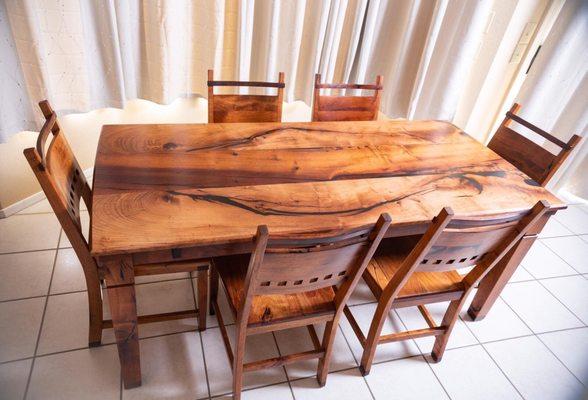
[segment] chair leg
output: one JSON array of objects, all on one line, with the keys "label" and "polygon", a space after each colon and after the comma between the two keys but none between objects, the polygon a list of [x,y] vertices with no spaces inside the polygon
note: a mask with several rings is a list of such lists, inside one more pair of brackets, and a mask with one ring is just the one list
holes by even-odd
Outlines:
[{"label": "chair leg", "polygon": [[464,295],[461,299],[457,300],[451,301],[442,321],[441,326],[446,327],[445,332],[441,335],[437,336],[433,348],[431,355],[432,359],[436,362],[440,362],[442,358],[452,330],[458,318],[461,309],[465,301],[467,295]]},{"label": "chair leg", "polygon": [[324,349],[325,353],[323,357],[319,359],[317,370],[317,381],[321,387],[325,386],[330,364],[332,352],[334,341],[338,327],[338,323],[335,323],[335,321],[330,321],[326,323],[325,330],[323,337],[322,348]]},{"label": "chair leg", "polygon": [[391,306],[391,301],[384,301],[381,297],[376,310],[376,311],[372,320],[367,338],[365,342],[364,349],[360,365],[360,372],[365,376],[369,374],[383,326],[385,320]]},{"label": "chair leg", "polygon": [[211,263],[210,268],[210,315],[214,315],[215,311],[212,303],[217,301],[219,285],[219,276],[218,272],[214,266],[214,263]]},{"label": "chair leg", "polygon": [[241,398],[244,364],[245,341],[246,337],[244,333],[240,333],[237,329],[236,342],[233,363],[233,385],[232,389],[233,393],[233,399],[238,400]]},{"label": "chair leg", "polygon": [[87,281],[87,290],[89,310],[89,347],[96,347],[101,345],[103,316],[103,303],[100,283],[97,279],[95,285],[91,284]]},{"label": "chair leg", "polygon": [[206,330],[206,326],[207,314],[209,308],[208,299],[208,270],[198,271],[197,283],[198,297],[198,326],[200,332]]}]

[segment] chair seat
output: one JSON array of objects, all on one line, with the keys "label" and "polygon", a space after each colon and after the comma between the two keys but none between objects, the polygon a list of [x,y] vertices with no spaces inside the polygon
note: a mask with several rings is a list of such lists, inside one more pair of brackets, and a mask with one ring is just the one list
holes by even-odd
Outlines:
[{"label": "chair seat", "polygon": [[[414,272],[410,277],[396,298],[395,302],[401,303],[414,298],[426,296],[432,298],[436,297],[440,298],[447,294],[445,299],[440,299],[440,301],[449,300],[456,298],[463,292],[462,276],[454,270],[443,272]],[[394,244],[382,242],[380,247],[368,265],[363,275],[364,279],[373,292],[378,297],[390,281],[400,268],[403,262],[409,254],[413,246],[409,244],[405,241],[402,245],[396,246]],[[413,239],[412,244],[416,244],[417,239]]]},{"label": "chair seat", "polygon": [[[258,325],[282,322],[312,315],[329,315],[334,314],[335,310],[334,300],[335,294],[332,287],[298,293],[282,295],[264,295],[254,296],[252,303],[251,312],[248,319],[248,325]],[[244,284],[250,256],[244,255],[217,258],[213,261],[225,288],[230,306],[234,316],[245,294]]]}]

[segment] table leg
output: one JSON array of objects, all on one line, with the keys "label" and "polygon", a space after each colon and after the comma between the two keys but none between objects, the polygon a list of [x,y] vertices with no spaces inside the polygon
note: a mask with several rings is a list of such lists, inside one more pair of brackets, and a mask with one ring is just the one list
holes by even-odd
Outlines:
[{"label": "table leg", "polygon": [[553,213],[545,215],[535,226],[531,228],[528,234],[517,244],[510,251],[482,280],[479,285],[477,292],[468,310],[469,316],[474,320],[482,320],[487,314],[523,259],[550,217]]},{"label": "table leg", "polygon": [[114,332],[115,334],[121,367],[121,373],[125,389],[141,386],[141,375],[138,333],[137,313],[132,258],[127,256],[109,257],[100,265],[105,279]]}]

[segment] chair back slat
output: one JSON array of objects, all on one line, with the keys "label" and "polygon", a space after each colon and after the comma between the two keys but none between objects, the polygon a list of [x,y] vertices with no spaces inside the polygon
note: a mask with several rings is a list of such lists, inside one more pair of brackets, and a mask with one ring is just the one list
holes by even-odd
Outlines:
[{"label": "chair back slat", "polygon": [[[567,143],[525,120],[516,114],[520,107],[516,102],[507,113],[502,123],[488,144],[488,148],[494,151],[542,186],[546,185],[573,150],[578,145],[582,138],[574,134]],[[553,154],[531,140],[513,130],[510,125],[513,121],[523,126],[557,146],[561,149],[557,154]]]},{"label": "chair back slat", "polygon": [[503,241],[507,239],[516,229],[518,225],[516,221],[507,223],[501,222],[496,223],[492,220],[484,221],[485,225],[478,228],[462,228],[454,222],[460,223],[454,220],[453,223],[459,227],[453,228],[445,229],[437,239],[416,270],[419,271],[442,272],[473,266],[477,264],[483,260],[486,256],[493,253]]},{"label": "chair back slat", "polygon": [[[207,82],[208,90],[208,115],[209,123],[267,122],[281,122],[283,98],[283,92],[285,87],[284,78],[284,73],[280,72],[278,82],[230,81],[218,81],[214,80],[214,72],[209,69]],[[277,95],[250,95],[228,94],[214,94],[214,87],[244,87],[273,88],[277,89]]]},{"label": "chair back slat", "polygon": [[[358,231],[341,235],[335,238],[325,238],[310,242],[306,238],[303,245],[294,245],[297,239],[288,239],[289,246],[284,246],[284,239],[275,239],[263,234],[264,230],[260,229],[256,238],[256,250],[251,257],[250,267],[252,275],[249,284],[249,295],[279,294],[298,293],[341,285],[344,282],[357,279],[371,258],[390,223],[390,218],[387,214],[383,214],[374,227],[368,230]],[[266,240],[265,246],[258,245],[262,240]]]},{"label": "chair back slat", "polygon": [[[321,83],[321,75],[316,73],[315,78],[313,109],[312,121],[361,121],[376,120],[378,117],[383,80],[382,76],[377,76],[375,84],[361,84],[351,83],[347,84],[339,83]],[[374,92],[372,96],[344,96],[324,95],[320,93],[321,89],[370,90]]]},{"label": "chair back slat", "polygon": [[339,284],[346,279],[354,267],[360,264],[368,246],[367,237],[362,237],[355,243],[343,246],[325,245],[308,248],[296,248],[282,249],[278,252],[268,249],[265,255],[257,276],[256,281],[259,286],[255,289],[255,294],[282,294],[294,292],[300,292],[318,289]]},{"label": "chair back slat", "polygon": [[[39,135],[36,148],[25,149],[24,153],[34,171],[51,206],[58,217],[66,234],[72,243],[80,240],[87,247],[87,242],[83,236],[80,217],[80,202],[82,198],[91,211],[91,190],[81,169],[66,139],[57,122],[56,116],[47,101],[42,101],[40,107],[47,119]],[[66,223],[61,218],[68,218],[70,223]],[[73,235],[77,239],[72,239]]]},{"label": "chair back slat", "polygon": [[537,182],[541,182],[545,172],[550,169],[556,156],[551,153],[532,141],[516,132],[508,127],[502,126],[498,130],[487,147],[494,151],[521,171]]}]

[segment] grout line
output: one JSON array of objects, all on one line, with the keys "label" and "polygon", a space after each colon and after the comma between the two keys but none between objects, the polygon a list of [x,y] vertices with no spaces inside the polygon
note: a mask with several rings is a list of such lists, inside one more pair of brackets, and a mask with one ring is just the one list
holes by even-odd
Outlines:
[{"label": "grout line", "polygon": [[[49,300],[49,294],[55,270],[56,263],[57,257],[58,252],[56,250],[54,256],[51,274],[47,291],[47,295],[45,298],[45,302],[40,323],[38,332],[34,351],[30,369],[26,384],[25,391],[22,399],[26,399],[29,389],[31,380],[36,358],[44,323],[47,308]],[[61,229],[58,236],[57,243],[61,240],[62,231]]]},{"label": "grout line", "polygon": [[[4,300],[0,300],[0,304],[8,302],[24,300],[40,298],[45,297],[51,297],[72,294],[80,293],[84,293],[88,290],[74,290],[72,291],[60,292],[47,295],[42,295],[34,296]],[[135,286],[139,286],[153,284],[168,282],[187,280],[192,278],[187,277],[185,278],[175,278],[165,279],[158,281],[143,282],[139,283],[135,283]]]},{"label": "grout line", "polygon": [[[539,280],[538,279],[538,283],[551,295],[566,309],[575,317],[578,321],[586,326],[586,325],[582,319],[573,311],[561,300],[553,293]],[[556,279],[558,278],[553,278]]]},{"label": "grout line", "polygon": [[[295,399],[294,393],[291,385],[290,382],[289,376],[286,367],[286,365],[283,365],[282,368],[286,377],[286,380],[291,393],[293,399]],[[274,343],[276,347],[278,354],[279,358],[283,356],[279,347],[277,339],[275,335],[275,331],[272,331],[271,333],[274,340]]]},{"label": "grout line", "polygon": [[[478,342],[484,351],[489,357],[503,375],[519,395],[521,399],[525,399],[523,395],[512,381],[508,375],[502,369],[496,360],[492,356],[483,344],[471,329],[469,325],[462,319],[460,314],[458,312],[458,316],[462,321],[466,328],[473,336]],[[460,312],[464,310],[460,310]],[[521,318],[517,316],[519,319]],[[505,300],[500,299],[503,301]]]},{"label": "grout line", "polygon": [[[449,399],[451,399],[451,397],[448,391],[445,387],[440,379],[437,375],[429,362],[429,361],[418,344],[415,339],[411,339],[421,354],[420,355],[423,359],[427,365],[446,394]],[[409,330],[407,326],[403,320],[397,312],[396,313],[396,310],[394,311],[398,318],[401,323],[406,330]],[[445,349],[446,352],[452,350],[450,349]],[[458,316],[459,318],[459,314],[458,312]]]},{"label": "grout line", "polygon": [[549,347],[541,339],[539,335],[536,335],[537,338],[541,343],[564,367],[572,376],[574,376],[585,388],[586,386],[582,380],[571,371],[568,367]]},{"label": "grout line", "polygon": [[[204,367],[205,372],[205,376],[207,387],[208,399],[210,399],[211,394],[207,368],[202,337],[199,324],[197,333],[198,334],[201,347],[202,356]],[[199,316],[202,311],[202,307],[201,304],[197,304],[194,283],[191,272],[189,272],[189,277],[192,289],[194,307],[198,306],[198,310]],[[209,312],[208,307],[205,311],[207,317]],[[199,323],[197,319],[197,325]],[[208,330],[208,325],[207,328]]]},{"label": "grout line", "polygon": [[[572,269],[577,272],[580,273],[576,268],[569,263],[554,250],[548,243],[540,239],[540,240],[543,245],[560,259]],[[578,237],[579,240],[583,240],[576,234],[575,234],[572,236]]]}]

